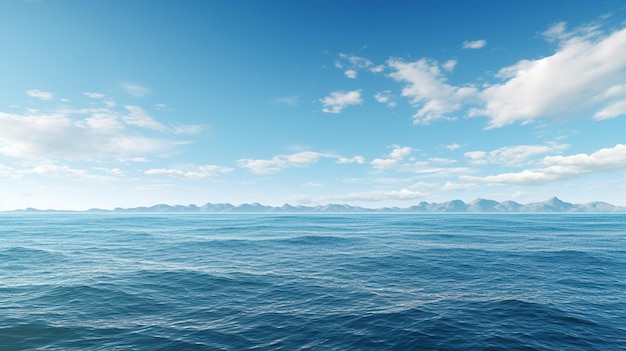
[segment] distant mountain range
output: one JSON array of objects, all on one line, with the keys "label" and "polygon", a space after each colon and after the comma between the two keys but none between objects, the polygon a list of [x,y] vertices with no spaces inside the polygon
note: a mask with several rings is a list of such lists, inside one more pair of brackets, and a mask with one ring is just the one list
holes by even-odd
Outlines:
[{"label": "distant mountain range", "polygon": [[[160,212],[175,213],[195,213],[200,212],[215,213],[307,213],[320,212],[324,213],[341,212],[377,212],[381,213],[390,212],[400,213],[427,212],[626,212],[626,206],[617,206],[604,202],[592,202],[584,204],[574,204],[562,201],[555,196],[545,201],[522,204],[512,201],[505,201],[501,202],[480,198],[468,203],[458,200],[440,203],[421,202],[416,205],[403,208],[397,207],[367,208],[342,204],[333,204],[314,206],[294,206],[287,204],[279,207],[267,206],[258,203],[235,205],[224,203],[208,203],[202,206],[190,205],[186,206],[178,205],[173,206],[162,204],[149,207],[117,208],[113,210],[91,209],[86,212],[115,212],[156,213]],[[44,212],[33,208],[24,209],[17,212]]]}]

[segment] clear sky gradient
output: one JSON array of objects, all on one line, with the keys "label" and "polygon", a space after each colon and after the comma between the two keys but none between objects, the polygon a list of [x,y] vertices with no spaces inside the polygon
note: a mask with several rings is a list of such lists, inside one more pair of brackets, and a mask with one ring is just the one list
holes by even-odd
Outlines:
[{"label": "clear sky gradient", "polygon": [[216,202],[308,205],[343,203],[368,207],[410,206],[421,201],[436,202],[482,198],[525,202],[541,201],[555,195],[574,204],[598,200],[626,206],[626,4],[622,1],[565,0],[483,1],[344,1],[235,1],[9,0],[0,3],[0,211],[31,207],[43,209],[84,209]]}]

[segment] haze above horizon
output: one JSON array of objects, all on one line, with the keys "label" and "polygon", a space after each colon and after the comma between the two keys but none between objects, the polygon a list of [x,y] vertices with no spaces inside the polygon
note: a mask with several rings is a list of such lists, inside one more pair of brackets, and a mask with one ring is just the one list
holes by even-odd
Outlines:
[{"label": "haze above horizon", "polygon": [[576,204],[599,201],[626,206],[626,10],[623,1],[451,1],[206,1],[139,1],[11,0],[0,2],[0,42],[4,51],[0,71],[0,212],[28,207],[73,210],[127,208],[156,204],[225,203],[238,204],[259,202],[270,206],[342,203],[369,208],[408,207],[420,202],[441,203],[457,198],[467,202],[480,198],[526,203],[543,201],[552,194]]}]

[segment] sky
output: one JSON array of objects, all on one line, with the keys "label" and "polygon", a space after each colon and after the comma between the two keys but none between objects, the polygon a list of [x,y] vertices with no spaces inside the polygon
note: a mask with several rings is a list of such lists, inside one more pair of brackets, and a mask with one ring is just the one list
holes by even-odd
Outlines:
[{"label": "sky", "polygon": [[7,0],[0,3],[0,211],[26,208],[79,210],[168,204],[243,203],[314,205],[337,203],[376,208],[388,206],[408,207],[417,203],[484,198],[525,203],[545,200],[553,196],[572,203],[599,201],[626,206],[626,6],[623,1],[569,0],[542,1],[460,0],[389,1],[375,0],[226,1],[120,0]]}]

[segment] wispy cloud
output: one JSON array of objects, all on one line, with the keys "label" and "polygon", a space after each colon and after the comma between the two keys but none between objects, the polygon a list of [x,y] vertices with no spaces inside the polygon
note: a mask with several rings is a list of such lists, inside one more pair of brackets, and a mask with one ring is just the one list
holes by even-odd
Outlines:
[{"label": "wispy cloud", "polygon": [[333,92],[328,96],[320,100],[323,105],[323,113],[333,113],[338,114],[345,108],[352,105],[360,105],[363,101],[360,90],[359,90],[345,92],[341,91]]},{"label": "wispy cloud", "polygon": [[40,90],[36,89],[31,89],[26,91],[26,93],[28,96],[36,98],[42,100],[50,100],[53,98],[54,94],[50,92]]},{"label": "wispy cloud", "polygon": [[124,122],[130,125],[162,131],[167,129],[164,125],[158,122],[152,117],[145,112],[141,107],[129,105],[123,107],[129,112],[123,118]]},{"label": "wispy cloud", "polygon": [[165,175],[167,176],[195,180],[210,178],[230,173],[235,169],[216,165],[202,165],[188,169],[166,168],[151,169],[145,170],[145,174],[152,175]]},{"label": "wispy cloud", "polygon": [[94,99],[102,99],[106,97],[104,94],[98,93],[88,92],[84,92],[83,94],[88,97]]},{"label": "wispy cloud", "polygon": [[366,58],[354,55],[350,55],[342,53],[340,53],[339,58],[335,63],[335,67],[345,70],[344,73],[348,78],[355,79],[357,76],[359,70],[364,70],[368,71],[372,73],[380,73],[384,71],[385,67],[384,65],[376,65],[370,60]]},{"label": "wispy cloud", "polygon": [[553,144],[555,143],[547,145],[521,145],[504,147],[487,152],[483,151],[474,151],[466,152],[465,155],[470,163],[481,165],[490,164],[511,165],[521,165],[528,161],[531,158],[538,155],[544,155],[555,151],[559,151],[567,149],[570,146],[566,144]]},{"label": "wispy cloud", "polygon": [[331,196],[316,199],[316,202],[341,201],[350,202],[354,201],[371,202],[375,202],[395,200],[405,201],[423,198],[425,194],[418,191],[413,191],[406,188],[399,190],[393,190],[389,191],[385,190],[365,192],[356,192],[343,195]]},{"label": "wispy cloud", "polygon": [[138,84],[130,83],[122,83],[121,86],[124,91],[133,96],[139,97],[143,97],[147,95],[151,92],[151,89],[145,87]]},{"label": "wispy cloud", "polygon": [[462,43],[462,48],[465,49],[479,49],[483,48],[487,45],[487,41],[483,39],[480,40],[468,41],[467,40]]},{"label": "wispy cloud", "polygon": [[237,161],[239,166],[246,169],[255,174],[268,174],[280,172],[288,168],[302,168],[317,162],[323,158],[338,158],[339,156],[332,154],[309,151],[305,151],[287,155],[277,155],[270,159],[241,159]]}]

